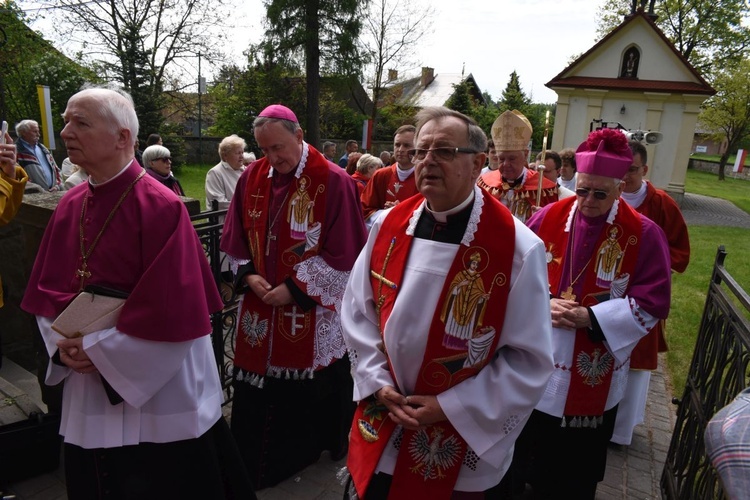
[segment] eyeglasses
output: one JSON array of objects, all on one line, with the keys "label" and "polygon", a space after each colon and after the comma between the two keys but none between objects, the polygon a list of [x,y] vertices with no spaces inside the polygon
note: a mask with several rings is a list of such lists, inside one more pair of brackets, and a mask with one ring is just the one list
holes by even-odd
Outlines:
[{"label": "eyeglasses", "polygon": [[165,157],[161,158],[157,158],[153,161],[167,161],[171,162],[172,160],[172,158],[170,157]]},{"label": "eyeglasses", "polygon": [[594,198],[598,200],[604,200],[611,194],[607,191],[601,190],[593,190],[590,188],[577,188],[575,191],[576,195],[584,198],[588,197],[589,193],[593,193]]},{"label": "eyeglasses", "polygon": [[458,153],[473,154],[479,153],[477,151],[469,148],[457,147],[440,147],[442,148],[426,149],[412,149],[406,152],[413,163],[424,161],[428,153],[432,153],[434,159],[438,161],[447,162],[454,160]]}]

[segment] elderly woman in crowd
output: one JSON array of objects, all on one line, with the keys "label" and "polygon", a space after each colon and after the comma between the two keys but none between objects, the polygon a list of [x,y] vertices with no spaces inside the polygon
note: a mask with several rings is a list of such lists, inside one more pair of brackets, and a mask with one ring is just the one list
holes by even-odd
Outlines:
[{"label": "elderly woman in crowd", "polygon": [[179,182],[174,176],[171,170],[172,166],[171,164],[172,160],[170,151],[166,147],[159,145],[153,145],[146,148],[142,154],[143,166],[150,175],[174,192],[179,196],[186,196]]},{"label": "elderly woman in crowd", "polygon": [[352,178],[356,181],[360,197],[369,180],[377,169],[383,167],[383,163],[379,158],[369,154],[364,154],[357,160],[356,170],[352,176]]},{"label": "elderly woman in crowd", "polygon": [[243,162],[242,162],[245,167],[249,166],[252,162],[256,161],[256,157],[254,153],[250,152],[244,152],[243,155]]},{"label": "elderly woman in crowd", "polygon": [[349,155],[348,160],[345,169],[348,174],[353,176],[356,171],[358,162],[361,157],[363,153],[355,152],[350,154]]},{"label": "elderly woman in crowd", "polygon": [[235,191],[237,183],[245,167],[243,160],[246,141],[242,138],[234,134],[223,139],[219,145],[218,151],[221,161],[207,172],[205,183],[206,200],[207,208],[211,210],[213,201],[218,202],[218,210],[227,209]]}]

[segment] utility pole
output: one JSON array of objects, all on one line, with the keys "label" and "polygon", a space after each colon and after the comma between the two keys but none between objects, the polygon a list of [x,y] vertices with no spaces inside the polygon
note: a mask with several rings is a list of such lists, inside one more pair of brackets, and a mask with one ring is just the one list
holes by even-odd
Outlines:
[{"label": "utility pole", "polygon": [[202,93],[205,92],[205,79],[201,75],[201,52],[198,52],[198,140],[198,147],[199,165],[203,167],[202,156]]}]

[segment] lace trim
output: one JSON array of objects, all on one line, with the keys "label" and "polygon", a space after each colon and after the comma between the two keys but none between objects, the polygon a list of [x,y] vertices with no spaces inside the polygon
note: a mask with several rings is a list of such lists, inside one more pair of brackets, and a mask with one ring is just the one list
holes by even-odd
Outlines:
[{"label": "lace trim", "polygon": [[409,221],[409,224],[406,230],[406,234],[410,236],[414,235],[417,223],[423,212],[426,203],[425,199],[414,212],[412,216]]},{"label": "lace trim", "polygon": [[[309,154],[309,144],[303,141],[303,145],[302,154],[299,164],[295,172],[295,177],[299,179],[305,167]],[[269,178],[272,177],[275,169],[272,165],[267,176]]]},{"label": "lace trim", "polygon": [[324,306],[334,306],[336,311],[340,312],[342,298],[350,275],[350,271],[338,271],[329,266],[321,256],[317,255],[303,261],[295,266],[295,270],[297,274],[297,278],[307,286],[307,295],[320,298],[321,302]]},{"label": "lace trim", "polygon": [[474,239],[474,235],[476,232],[484,204],[484,201],[481,188],[475,185],[474,188],[474,200],[470,218],[461,243],[466,246],[469,246]]},{"label": "lace trim", "polygon": [[612,224],[618,212],[619,204],[619,198],[614,201],[614,202],[609,215],[607,219],[607,224]]},{"label": "lace trim", "polygon": [[[476,232],[484,204],[482,193],[482,189],[478,186],[474,186],[474,198],[472,210],[469,221],[461,242],[464,246],[469,246],[473,240]],[[409,224],[406,230],[406,235],[413,236],[418,222],[425,208],[426,201],[423,201],[413,214],[409,221]]]},{"label": "lace trim", "polygon": [[571,226],[577,207],[578,203],[576,198],[573,204],[569,213],[566,223],[564,231],[566,232],[570,232]]},{"label": "lace trim", "polygon": [[342,359],[346,354],[347,349],[343,337],[340,319],[340,315],[336,312],[328,310],[318,307],[316,315],[316,335],[315,339],[313,369],[329,366],[336,359]]},{"label": "lace trim", "polygon": [[226,254],[227,261],[229,265],[229,268],[234,275],[236,276],[238,269],[242,266],[250,262],[250,259],[240,259],[232,256],[228,254]]}]

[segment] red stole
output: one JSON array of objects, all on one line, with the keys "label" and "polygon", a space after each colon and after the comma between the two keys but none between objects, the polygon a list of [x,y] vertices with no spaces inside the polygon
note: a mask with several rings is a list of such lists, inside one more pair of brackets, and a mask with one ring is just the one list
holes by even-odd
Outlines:
[{"label": "red stole", "polygon": [[[276,281],[275,286],[294,274],[295,265],[318,254],[320,247],[319,242],[325,240],[325,226],[326,196],[318,196],[326,192],[329,175],[328,161],[310,146],[304,170],[290,184],[286,196],[277,213],[269,213],[272,179],[269,175],[271,166],[266,158],[259,160],[249,174],[246,191],[243,195],[243,228],[247,233],[253,264],[260,275],[267,276],[265,253],[267,244],[277,237]],[[295,377],[312,377],[316,326],[316,306],[305,313],[294,303],[281,307],[273,307],[264,303],[251,292],[245,295],[238,319],[239,323],[234,364],[254,374],[281,376],[283,370],[288,377],[290,372]],[[272,366],[276,371],[269,371]]]},{"label": "red stole", "polygon": [[499,169],[483,174],[477,181],[478,185],[504,204],[508,201],[504,194],[511,190],[513,194],[510,199],[508,208],[515,217],[524,223],[532,216],[532,207],[537,205],[538,179],[542,179],[542,195],[539,204],[540,208],[558,200],[558,187],[555,183],[540,175],[537,171],[526,169],[523,183],[512,188],[503,180]]},{"label": "red stole", "polygon": [[[581,285],[573,285],[578,292],[577,300],[581,306],[592,306],[610,299],[624,297],[628,291],[629,277],[633,276],[639,252],[642,229],[641,216],[620,199],[617,213],[612,224],[606,225],[599,236],[592,255],[583,276]],[[563,415],[574,417],[591,417],[603,415],[615,366],[615,359],[603,341],[592,342],[585,328],[576,330],[570,386]],[[576,249],[568,248],[573,242],[568,240],[571,233],[559,230],[564,227],[576,198],[571,197],[555,203],[549,210],[541,224],[538,235],[545,243],[548,254],[548,274],[551,293],[556,297],[561,297],[561,279],[565,270],[569,269],[569,260]],[[571,225],[572,233],[578,214],[576,210]]]},{"label": "red stole", "polygon": [[[483,191],[484,204],[480,221],[470,247],[460,246],[446,278],[439,302],[434,312],[424,356],[414,394],[437,395],[479,372],[493,357],[502,330],[507,302],[514,250],[515,230],[512,215]],[[449,499],[452,493],[467,449],[467,444],[448,420],[417,431],[404,430],[389,495],[389,499],[412,498]],[[401,203],[390,212],[383,224],[374,245],[371,260],[371,279],[374,297],[378,306],[381,336],[395,303],[404,274],[413,236],[405,234],[410,219],[423,200],[420,196]],[[372,398],[360,402],[354,417],[350,439],[350,452],[347,464],[360,498],[365,498],[367,487],[395,427],[387,414],[387,409]],[[497,234],[504,234],[501,242]]]}]

